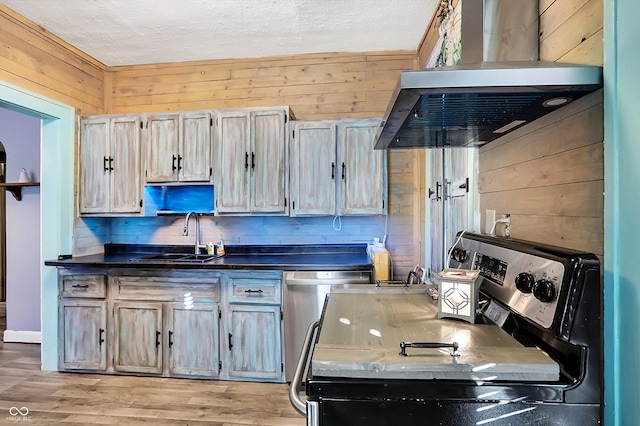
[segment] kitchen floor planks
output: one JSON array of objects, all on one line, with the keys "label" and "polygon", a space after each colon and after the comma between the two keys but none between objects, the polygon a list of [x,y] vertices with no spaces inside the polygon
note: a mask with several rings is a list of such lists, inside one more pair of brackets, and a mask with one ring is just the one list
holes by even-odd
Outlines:
[{"label": "kitchen floor planks", "polygon": [[[0,340],[0,425],[21,423],[50,425],[54,424],[157,425],[201,425],[224,426],[248,425],[283,426],[303,426],[306,420],[294,410],[288,400],[288,385],[282,384],[201,380],[47,372],[40,371],[40,344],[4,343]],[[27,418],[11,414],[24,407],[29,410]]]}]

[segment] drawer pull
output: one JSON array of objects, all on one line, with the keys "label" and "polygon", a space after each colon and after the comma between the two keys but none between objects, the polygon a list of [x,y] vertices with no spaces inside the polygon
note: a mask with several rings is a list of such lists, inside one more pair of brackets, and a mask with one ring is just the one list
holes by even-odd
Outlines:
[{"label": "drawer pull", "polygon": [[76,288],[80,288],[85,289],[89,287],[89,285],[87,284],[76,284],[71,287]]},{"label": "drawer pull", "polygon": [[247,289],[246,291],[245,289],[245,293],[259,293],[257,294],[263,293],[263,290],[261,289],[255,290],[251,289]]},{"label": "drawer pull", "polygon": [[105,341],[103,337],[104,332],[105,330],[101,328],[99,330],[99,345],[101,346]]},{"label": "drawer pull", "polygon": [[161,333],[160,331],[156,331],[156,346],[157,348],[160,344],[160,339]]},{"label": "drawer pull", "polygon": [[168,333],[168,347],[171,348],[173,344],[173,339],[172,341],[173,333],[174,332],[170,331]]},{"label": "drawer pull", "polygon": [[233,346],[232,341],[232,335],[230,332],[228,335],[228,346],[229,350],[231,350]]}]

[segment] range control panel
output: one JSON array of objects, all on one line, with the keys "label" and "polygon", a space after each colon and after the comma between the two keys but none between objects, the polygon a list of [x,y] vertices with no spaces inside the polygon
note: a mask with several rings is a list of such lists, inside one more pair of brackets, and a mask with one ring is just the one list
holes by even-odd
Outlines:
[{"label": "range control panel", "polygon": [[506,305],[512,310],[545,328],[551,328],[558,306],[558,297],[560,293],[565,271],[564,265],[557,261],[473,240],[463,239],[457,248],[465,250],[467,254],[464,263],[454,266],[466,269],[479,270],[484,279],[481,289],[490,296]]}]

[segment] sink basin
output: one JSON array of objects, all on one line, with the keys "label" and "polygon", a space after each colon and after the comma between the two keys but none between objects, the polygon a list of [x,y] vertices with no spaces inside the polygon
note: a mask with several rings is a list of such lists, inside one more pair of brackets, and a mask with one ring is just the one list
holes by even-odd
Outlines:
[{"label": "sink basin", "polygon": [[160,262],[164,263],[168,262],[191,263],[203,263],[220,257],[222,256],[216,255],[202,254],[172,253],[160,253],[132,259],[132,261],[149,262]]}]

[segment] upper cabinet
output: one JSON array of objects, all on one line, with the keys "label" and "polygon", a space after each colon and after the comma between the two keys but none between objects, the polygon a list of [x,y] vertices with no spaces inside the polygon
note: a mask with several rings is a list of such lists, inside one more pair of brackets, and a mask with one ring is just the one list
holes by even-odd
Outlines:
[{"label": "upper cabinet", "polygon": [[291,208],[290,212],[292,216],[309,215],[336,215],[336,139],[337,123],[333,121],[305,121],[307,122],[294,122],[291,143]]},{"label": "upper cabinet", "polygon": [[147,140],[146,163],[145,179],[147,183],[196,182],[210,182],[212,172],[211,139],[212,118],[210,112],[203,111],[175,114],[152,114],[147,117],[145,129]]},{"label": "upper cabinet", "polygon": [[216,121],[215,154],[216,166],[214,175],[216,214],[267,214],[284,215],[288,214],[287,194],[288,190],[288,127],[289,115],[288,108],[256,108],[250,109],[220,111]]},{"label": "upper cabinet", "polygon": [[380,124],[380,120],[366,120],[341,120],[338,125],[338,156],[340,163],[340,177],[339,181],[340,191],[339,210],[341,215],[369,215],[384,214],[386,210],[387,183],[386,178],[386,150],[374,150],[376,131]]},{"label": "upper cabinet", "polygon": [[79,214],[136,214],[141,212],[142,208],[140,165],[140,147],[141,117],[137,115],[106,116],[85,117],[81,120],[79,194]]},{"label": "upper cabinet", "polygon": [[387,182],[386,175],[386,151],[374,151],[375,132],[381,121],[373,119],[295,122],[291,143],[292,166],[291,171],[291,216],[314,215],[374,215],[386,213]]}]

